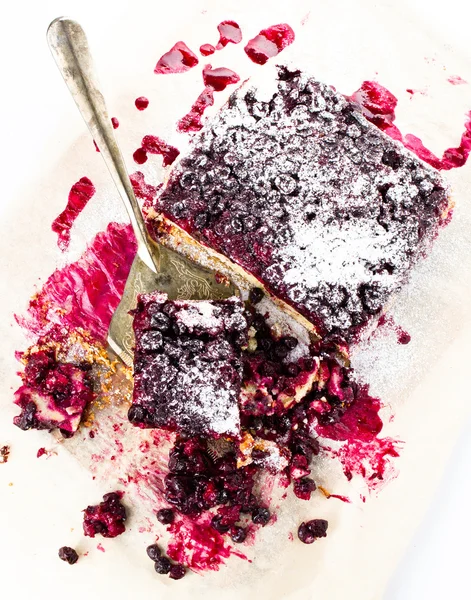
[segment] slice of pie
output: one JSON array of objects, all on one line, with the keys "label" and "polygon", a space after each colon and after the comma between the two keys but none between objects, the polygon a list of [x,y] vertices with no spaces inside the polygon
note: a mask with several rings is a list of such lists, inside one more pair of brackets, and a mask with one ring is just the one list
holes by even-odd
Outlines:
[{"label": "slice of pie", "polygon": [[237,90],[216,117],[195,140],[190,153],[176,165],[165,188],[155,202],[155,229],[163,241],[181,249],[192,245],[213,266],[224,265],[234,277],[238,275],[263,288],[299,320],[322,335],[337,334],[350,340],[368,320],[382,311],[391,295],[401,287],[413,265],[446,219],[450,209],[449,191],[440,174],[366,120],[355,103],[302,72],[279,68],[277,78],[270,91],[259,89],[247,83]]},{"label": "slice of pie", "polygon": [[233,297],[226,300],[212,301],[170,301],[166,294],[156,292],[139,296],[133,324],[136,341],[134,361],[134,381],[133,404],[129,411],[129,418],[132,423],[141,427],[162,428],[189,435],[222,436],[238,437],[240,426],[238,403],[242,377],[241,348],[246,342],[247,323],[244,314],[244,304],[240,299]]}]

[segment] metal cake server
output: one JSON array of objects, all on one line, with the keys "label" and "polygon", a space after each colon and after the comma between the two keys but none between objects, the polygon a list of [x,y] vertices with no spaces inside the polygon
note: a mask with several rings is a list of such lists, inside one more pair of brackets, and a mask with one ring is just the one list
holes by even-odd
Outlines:
[{"label": "metal cake server", "polygon": [[128,365],[132,365],[134,339],[129,311],[136,306],[137,294],[158,290],[166,292],[170,298],[195,299],[222,298],[240,294],[238,290],[231,282],[218,283],[215,278],[215,273],[196,264],[179,254],[155,242],[149,235],[139,206],[133,191],[121,152],[116,141],[104,98],[99,88],[86,36],[80,24],[68,18],[60,17],[52,22],[47,31],[48,44],[59,69],[93,138],[97,145],[129,215],[137,241],[138,250],[130,271],[121,301],[113,316],[108,333],[108,346]]}]

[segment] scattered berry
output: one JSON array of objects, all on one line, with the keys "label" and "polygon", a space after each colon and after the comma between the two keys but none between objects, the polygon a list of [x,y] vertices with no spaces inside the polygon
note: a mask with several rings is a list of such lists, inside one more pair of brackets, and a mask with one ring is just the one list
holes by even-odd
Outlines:
[{"label": "scattered berry", "polygon": [[154,565],[155,571],[159,574],[167,574],[169,573],[172,566],[168,558],[164,557],[159,557],[154,561]]},{"label": "scattered berry", "polygon": [[238,526],[233,526],[230,532],[230,536],[233,542],[237,543],[241,543],[244,542],[247,536],[247,532],[245,528]]},{"label": "scattered berry", "polygon": [[157,518],[159,522],[165,525],[173,523],[174,519],[174,514],[173,510],[169,509],[160,509],[157,513]]},{"label": "scattered berry", "polygon": [[304,522],[299,526],[298,531],[298,537],[303,543],[307,544],[311,544],[317,539],[321,537],[326,537],[328,525],[328,521],[321,519],[316,519],[306,522]]},{"label": "scattered berry", "polygon": [[59,558],[64,561],[71,565],[76,563],[77,562],[79,557],[77,553],[74,549],[70,547],[64,546],[59,549],[58,554]]},{"label": "scattered berry", "polygon": [[252,513],[252,519],[253,523],[258,524],[265,526],[269,521],[271,516],[269,510],[265,508],[261,507],[255,509]]},{"label": "scattered berry", "polygon": [[186,570],[184,566],[180,564],[176,564],[176,565],[171,566],[169,576],[171,579],[178,580],[184,577],[186,573]]},{"label": "scattered berry", "polygon": [[147,554],[151,560],[155,562],[161,556],[161,552],[160,549],[157,544],[152,544],[147,547]]},{"label": "scattered berry", "polygon": [[257,304],[261,301],[264,296],[264,293],[262,289],[254,287],[250,290],[249,295],[249,300],[251,304]]}]

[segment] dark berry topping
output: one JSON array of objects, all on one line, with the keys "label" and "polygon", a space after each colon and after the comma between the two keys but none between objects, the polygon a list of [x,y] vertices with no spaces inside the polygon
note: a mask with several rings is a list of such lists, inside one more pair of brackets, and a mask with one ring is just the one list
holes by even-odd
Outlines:
[{"label": "dark berry topping", "polygon": [[264,297],[264,293],[262,289],[254,287],[253,289],[252,287],[249,293],[249,299],[250,303],[254,305],[259,303],[263,298]]}]

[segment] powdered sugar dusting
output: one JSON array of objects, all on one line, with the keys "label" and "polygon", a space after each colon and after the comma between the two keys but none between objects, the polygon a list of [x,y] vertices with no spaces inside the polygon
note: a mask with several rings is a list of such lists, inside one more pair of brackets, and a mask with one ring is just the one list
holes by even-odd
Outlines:
[{"label": "powdered sugar dusting", "polygon": [[140,296],[135,314],[134,329],[136,337],[134,403],[128,416],[132,422],[141,426],[161,427],[192,434],[204,434],[237,436],[240,428],[238,403],[241,383],[241,345],[245,342],[247,325],[243,312],[244,308],[242,301],[234,297],[223,301],[168,301],[166,294],[155,293]]},{"label": "powdered sugar dusting", "polygon": [[232,95],[228,104],[198,138],[190,155],[179,163],[156,206],[200,241],[230,258],[260,280],[275,295],[291,304],[324,332],[338,332],[348,336],[383,308],[391,294],[399,289],[419,255],[424,252],[440,224],[448,202],[448,189],[439,173],[422,162],[363,118],[355,103],[303,73],[280,68],[275,91],[269,94],[267,84],[259,88],[245,85]]}]

